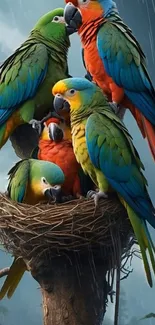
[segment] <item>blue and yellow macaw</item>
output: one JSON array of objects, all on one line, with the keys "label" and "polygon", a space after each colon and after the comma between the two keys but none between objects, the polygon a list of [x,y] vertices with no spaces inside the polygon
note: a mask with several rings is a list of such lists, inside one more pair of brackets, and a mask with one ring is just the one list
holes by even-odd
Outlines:
[{"label": "blue and yellow macaw", "polygon": [[90,192],[96,202],[101,197],[107,198],[108,192],[111,188],[116,191],[121,202],[126,209],[140,247],[143,259],[145,270],[149,285],[152,287],[152,279],[149,262],[147,256],[148,250],[154,274],[155,272],[155,262],[154,255],[155,249],[147,227],[147,222],[155,228],[155,211],[147,190],[147,182],[142,172],[143,165],[133,144],[132,139],[124,125],[111,109],[109,104],[101,89],[94,84],[83,78],[73,78],[71,79],[65,79],[56,83],[53,88],[54,104],[57,113],[61,114],[60,108],[66,107],[70,112],[72,135],[72,141],[75,155],[78,161],[81,165],[85,173],[88,173],[97,187],[99,188],[99,192]]}]

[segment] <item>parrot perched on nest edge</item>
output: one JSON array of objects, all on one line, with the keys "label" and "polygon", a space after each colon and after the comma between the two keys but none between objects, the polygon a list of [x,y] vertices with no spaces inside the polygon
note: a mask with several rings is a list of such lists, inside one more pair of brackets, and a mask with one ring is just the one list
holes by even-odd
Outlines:
[{"label": "parrot perched on nest edge", "polygon": [[66,6],[64,15],[66,22],[75,28],[77,27],[81,40],[84,53],[84,60],[87,70],[97,84],[104,92],[108,96],[108,100],[113,102],[117,114],[119,107],[129,108],[135,118],[137,123],[144,138],[147,138],[148,142],[153,157],[155,160],[155,91],[147,70],[145,56],[138,42],[132,33],[131,29],[124,23],[119,15],[117,7],[115,2],[111,0],[89,0],[85,1],[77,0],[66,0]]},{"label": "parrot perched on nest edge", "polygon": [[58,8],[46,14],[40,18],[32,30],[27,40],[2,64],[0,74],[0,147],[1,149],[15,129],[20,125],[24,123],[28,123],[31,119],[35,118],[39,119],[46,115],[51,107],[52,100],[51,87],[59,80],[63,78],[69,77],[68,72],[67,59],[68,49],[70,45],[69,36],[73,31],[73,29],[66,26],[63,15],[65,10]]},{"label": "parrot perched on nest edge", "polygon": [[90,191],[89,195],[94,198],[97,204],[99,197],[107,198],[109,190],[113,189],[117,193],[120,200],[126,209],[141,250],[145,270],[148,282],[151,288],[153,284],[150,267],[146,252],[148,251],[154,273],[155,275],[155,260],[154,256],[155,250],[146,222],[147,220],[155,229],[155,210],[153,206],[147,190],[147,182],[141,170],[144,169],[143,165],[136,150],[133,145],[132,139],[124,125],[112,110],[108,102],[101,89],[94,84],[83,78],[73,78],[60,81],[53,87],[54,105],[56,112],[61,114],[61,110],[65,106],[66,110],[70,110],[73,149],[78,162],[80,163],[85,173],[89,174],[93,181],[99,189],[99,192]]},{"label": "parrot perched on nest edge", "polygon": [[[61,186],[64,182],[65,178],[63,173],[61,169],[56,165],[52,163],[46,161],[42,161],[33,159],[27,159],[17,163],[13,168],[9,171],[10,179],[7,190],[8,195],[11,199],[20,203],[36,204],[44,200],[49,201],[49,199],[53,200],[59,196],[61,190]],[[13,262],[10,268],[9,273],[0,291],[0,300],[3,299],[6,294],[8,298],[11,298],[21,279],[24,273],[27,269],[26,265],[23,259],[15,257]]]}]

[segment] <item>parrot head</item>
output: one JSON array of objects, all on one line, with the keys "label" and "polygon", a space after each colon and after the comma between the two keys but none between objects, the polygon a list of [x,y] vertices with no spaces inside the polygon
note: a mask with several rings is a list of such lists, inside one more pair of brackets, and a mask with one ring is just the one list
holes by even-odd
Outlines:
[{"label": "parrot head", "polygon": [[48,201],[50,200],[56,202],[61,201],[61,196],[62,194],[61,189],[61,185],[63,185],[65,178],[64,174],[60,167],[53,163],[46,161],[35,159],[25,159],[16,163],[11,169],[8,174],[9,176],[9,183],[7,189],[8,196],[13,200],[21,203],[25,203],[33,205],[38,203],[44,200]]},{"label": "parrot head", "polygon": [[57,118],[51,117],[45,122],[44,123],[44,128],[41,134],[40,139],[45,140],[51,140],[55,142],[59,142],[62,141],[63,137],[64,137],[63,130],[61,127],[61,120]]},{"label": "parrot head", "polygon": [[54,107],[55,111],[59,114],[61,114],[61,110],[67,109],[66,110],[70,111],[71,117],[72,119],[73,114],[79,112],[83,114],[85,114],[86,110],[88,111],[88,107],[91,111],[95,102],[96,105],[96,100],[93,99],[97,98],[98,102],[97,103],[102,105],[103,103],[103,95],[104,97],[102,90],[95,84],[84,78],[66,78],[68,79],[61,80],[57,82],[54,86],[52,91],[54,96],[55,96],[54,101]]},{"label": "parrot head", "polygon": [[[44,128],[41,134],[40,139],[42,140],[46,140],[53,141],[56,143],[60,142],[63,140],[70,140],[72,139],[71,132],[70,124],[68,125],[61,119],[61,115],[60,118],[49,118],[44,124]],[[69,115],[68,113],[67,111],[67,115]]]},{"label": "parrot head", "polygon": [[40,18],[34,27],[32,31],[32,32],[39,31],[40,34],[45,38],[51,40],[56,40],[58,43],[61,42],[66,39],[69,43],[69,35],[70,35],[75,32],[75,29],[73,27],[69,26],[67,26],[64,17],[64,9],[60,8],[59,8],[49,12]]},{"label": "parrot head", "polygon": [[94,21],[99,18],[106,18],[108,14],[112,12],[114,10],[116,10],[116,5],[114,1],[110,0],[65,0],[66,4],[67,4],[65,8],[64,14],[65,20],[68,25],[78,29],[79,34],[82,28],[81,26],[93,21]]},{"label": "parrot head", "polygon": [[47,161],[31,159],[30,162],[30,169],[29,178],[31,190],[35,197],[41,198],[43,197],[46,199],[50,200],[59,201],[59,198],[61,194],[61,186],[64,182],[65,181],[65,177],[63,172],[60,167],[53,163]]}]

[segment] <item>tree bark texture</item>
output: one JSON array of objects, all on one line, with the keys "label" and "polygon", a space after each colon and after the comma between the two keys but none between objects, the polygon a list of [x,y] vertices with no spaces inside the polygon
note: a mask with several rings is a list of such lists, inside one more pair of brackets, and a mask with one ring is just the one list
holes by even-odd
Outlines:
[{"label": "tree bark texture", "polygon": [[43,300],[43,305],[44,325],[99,325],[102,323],[106,308],[108,288],[106,277],[107,268],[103,261],[91,265],[89,260],[87,257],[82,261],[78,261],[74,259],[70,260],[60,257],[52,260],[52,264],[50,268],[45,266],[42,268],[43,272],[41,272],[41,267],[39,267],[39,275],[36,270],[32,272],[33,276],[40,283]]}]

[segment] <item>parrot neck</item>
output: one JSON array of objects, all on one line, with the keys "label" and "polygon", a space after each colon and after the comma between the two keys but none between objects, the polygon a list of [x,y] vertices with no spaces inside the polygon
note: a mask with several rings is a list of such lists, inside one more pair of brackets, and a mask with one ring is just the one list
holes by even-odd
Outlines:
[{"label": "parrot neck", "polygon": [[55,61],[59,63],[62,62],[67,61],[68,50],[70,46],[70,42],[69,39],[68,39],[61,41],[61,39],[60,38],[59,42],[53,38],[52,40],[48,38],[43,37],[39,31],[37,30],[32,30],[32,31],[28,39],[24,44],[25,47],[26,43],[28,44],[26,45],[33,45],[39,43],[41,43],[45,45],[49,54],[53,61]]},{"label": "parrot neck", "polygon": [[103,114],[104,110],[106,110],[106,108],[109,112],[109,104],[106,97],[100,89],[98,88],[92,97],[89,103],[87,100],[87,105],[82,105],[80,108],[76,109],[72,109],[72,107],[70,111],[71,115],[70,114],[71,122],[71,129],[76,123],[76,125],[81,123],[85,124],[89,116],[94,113],[98,112]]},{"label": "parrot neck", "polygon": [[81,41],[84,47],[90,44],[92,41],[97,39],[97,35],[98,31],[103,24],[110,21],[119,25],[125,27],[125,29],[126,29],[131,32],[131,31],[128,26],[125,25],[118,13],[118,12],[117,8],[110,8],[106,14],[106,15],[98,17],[92,21],[88,21],[84,23],[83,24],[78,31],[79,36],[80,34],[81,40]]},{"label": "parrot neck", "polygon": [[92,21],[89,21],[83,24],[80,28],[78,32],[81,38],[83,45],[85,45],[93,40],[97,38],[97,32],[100,26],[103,25],[104,21],[104,17],[102,16],[97,18]]},{"label": "parrot neck", "polygon": [[[107,18],[112,15],[118,14],[118,11],[116,3],[114,1],[104,0],[103,8],[104,14],[104,18]],[[102,0],[101,2],[101,7],[102,5]]]}]

